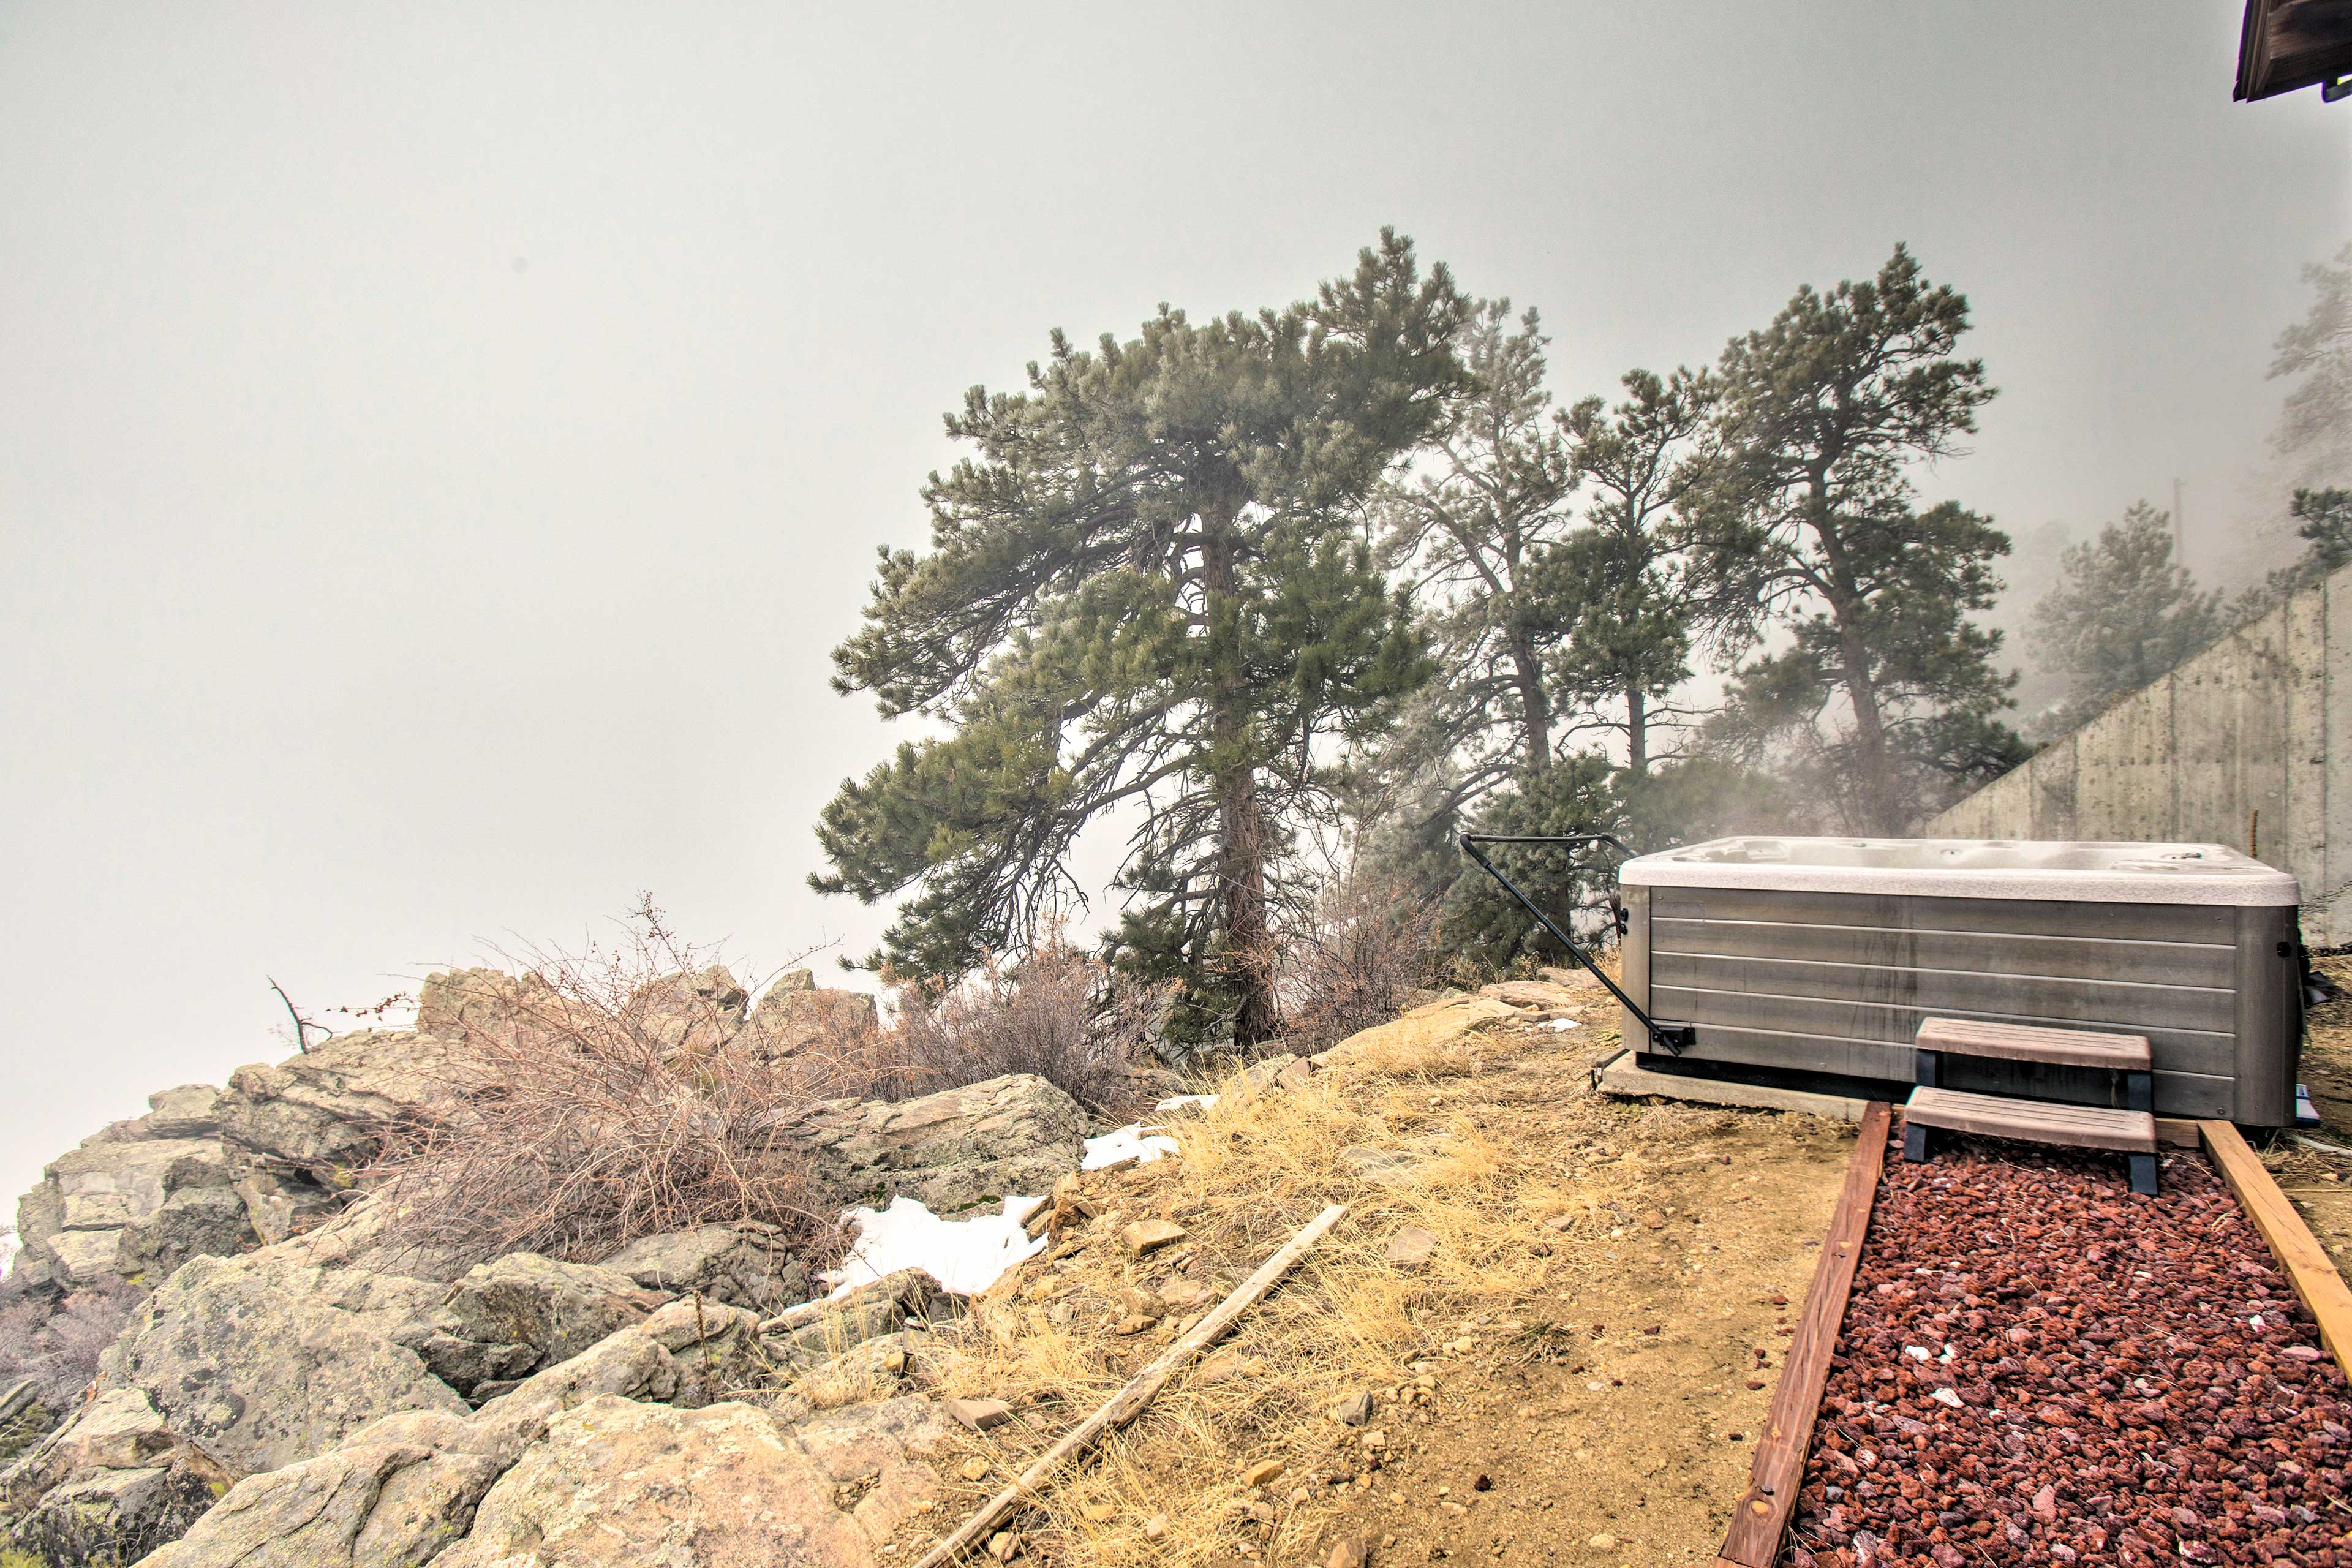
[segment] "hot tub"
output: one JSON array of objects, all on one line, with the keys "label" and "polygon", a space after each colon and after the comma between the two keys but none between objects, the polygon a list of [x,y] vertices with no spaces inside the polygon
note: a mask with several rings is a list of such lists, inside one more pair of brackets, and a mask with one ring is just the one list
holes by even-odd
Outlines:
[{"label": "hot tub", "polygon": [[[2189,844],[1738,837],[1629,859],[1620,869],[1626,910],[1623,977],[1627,994],[1658,1018],[1696,1026],[1696,1042],[1680,1054],[1687,1070],[1759,1069],[1910,1084],[1914,1039],[1922,1017],[1942,1016],[2145,1035],[2152,1046],[2157,1113],[2275,1127],[2292,1121],[2300,1032],[2296,879],[2221,845]],[[2027,1064],[1969,1062],[1958,1088],[2105,1104],[2112,1089],[2102,1076]],[[1647,1035],[1628,1014],[1627,1042],[1646,1048]]]}]

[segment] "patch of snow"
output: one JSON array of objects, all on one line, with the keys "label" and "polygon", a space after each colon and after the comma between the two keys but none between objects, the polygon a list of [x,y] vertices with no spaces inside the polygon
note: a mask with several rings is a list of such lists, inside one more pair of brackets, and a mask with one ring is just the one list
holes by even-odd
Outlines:
[{"label": "patch of snow", "polygon": [[1205,1110],[1217,1103],[1219,1097],[1214,1094],[1194,1094],[1171,1097],[1156,1103],[1153,1109],[1158,1111],[1172,1111],[1197,1105]]},{"label": "patch of snow", "polygon": [[958,1220],[941,1219],[919,1201],[899,1195],[883,1212],[858,1206],[844,1216],[858,1226],[858,1237],[838,1269],[823,1276],[834,1297],[906,1268],[921,1268],[951,1292],[974,1295],[988,1289],[1010,1268],[1042,1251],[1048,1244],[1045,1235],[1032,1240],[1013,1215],[1029,1214],[1041,1199],[1017,1196],[1005,1198],[1003,1212]]},{"label": "patch of snow", "polygon": [[1580,1021],[1572,1017],[1559,1017],[1536,1025],[1537,1028],[1553,1032],[1564,1032],[1580,1027]]},{"label": "patch of snow", "polygon": [[1173,1138],[1149,1134],[1139,1123],[1131,1123],[1085,1142],[1085,1152],[1081,1163],[1081,1170],[1097,1170],[1132,1157],[1148,1163],[1166,1153],[1176,1153],[1181,1147]]}]

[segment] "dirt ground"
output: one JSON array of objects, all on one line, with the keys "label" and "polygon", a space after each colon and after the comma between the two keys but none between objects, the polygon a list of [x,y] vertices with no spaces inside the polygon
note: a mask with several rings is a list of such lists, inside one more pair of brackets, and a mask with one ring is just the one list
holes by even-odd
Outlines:
[{"label": "dirt ground", "polygon": [[[2307,1131],[2311,1140],[2352,1152],[2352,956],[2321,958],[2317,963],[2347,998],[2313,1011],[2299,1072],[2323,1121],[2323,1128]],[[2352,1153],[2327,1153],[2289,1138],[2271,1139],[2263,1158],[2342,1273],[2352,1279]]]},{"label": "dirt ground", "polygon": [[1578,1174],[1588,1192],[1623,1222],[1559,1259],[1541,1285],[1462,1324],[1475,1349],[1423,1358],[1440,1397],[1409,1415],[1399,1458],[1332,1512],[1325,1534],[1358,1533],[1405,1563],[1456,1557],[1508,1563],[1710,1562],[1747,1479],[1752,1447],[1852,1146],[1852,1130],[1770,1114],[1656,1106],[1622,1110],[1587,1094],[1574,1102],[1583,1115],[1561,1119],[1552,1095],[1594,1057],[1580,1052],[1568,1074],[1555,1053],[1501,1074],[1480,1096],[1507,1137],[1558,1141],[1571,1120],[1602,1141]]},{"label": "dirt ground", "polygon": [[[1591,1067],[1618,1048],[1611,1007],[1591,1005],[1583,1026],[1561,1033],[1505,1020],[1452,1041],[1370,1053],[1289,1091],[1238,1094],[1174,1126],[1183,1155],[1088,1179],[1084,1200],[1097,1213],[992,1293],[970,1321],[916,1354],[920,1378],[940,1393],[1005,1398],[1016,1414],[949,1464],[950,1489],[895,1547],[909,1558],[954,1526],[1329,1201],[1350,1205],[1349,1218],[1219,1351],[1171,1383],[1145,1417],[1023,1516],[1001,1548],[1045,1563],[1323,1563],[1341,1537],[1360,1537],[1378,1563],[1665,1563],[1710,1562],[1737,1497],[1853,1142],[1853,1128],[1807,1117],[1614,1101],[1592,1090]],[[1124,1223],[1171,1218],[1187,1237],[1140,1259],[1118,1240]],[[1333,1407],[1359,1393],[1372,1396],[1363,1426],[1336,1420]]]}]

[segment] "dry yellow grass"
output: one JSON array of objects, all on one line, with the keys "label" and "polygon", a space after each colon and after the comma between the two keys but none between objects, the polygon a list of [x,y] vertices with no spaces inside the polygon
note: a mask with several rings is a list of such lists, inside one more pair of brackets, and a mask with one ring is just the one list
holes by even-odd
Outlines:
[{"label": "dry yellow grass", "polygon": [[[1643,1113],[1589,1095],[1559,1109],[1556,1138],[1507,1140],[1494,1135],[1485,1080],[1523,1053],[1545,1054],[1572,1082],[1601,1031],[1586,1031],[1575,1064],[1562,1064],[1560,1037],[1478,1028],[1515,1015],[1492,1004],[1411,1016],[1334,1052],[1334,1066],[1295,1092],[1251,1093],[1237,1076],[1213,1108],[1171,1126],[1181,1156],[1088,1179],[1096,1218],[992,1290],[965,1324],[927,1348],[923,1374],[943,1393],[1006,1398],[1020,1418],[971,1443],[991,1463],[985,1479],[953,1483],[929,1533],[943,1532],[1097,1404],[1328,1203],[1347,1203],[1350,1214],[1223,1346],[1174,1379],[1139,1423],[1067,1472],[1018,1524],[1032,1556],[1091,1568],[1297,1560],[1326,1525],[1332,1499],[1354,1499],[1371,1482],[1297,1492],[1307,1476],[1360,1469],[1362,1435],[1327,1414],[1342,1397],[1369,1389],[1380,1402],[1375,1428],[1410,1419],[1416,1363],[1448,1368],[1532,1339],[1505,1314],[1558,1283],[1628,1222],[1603,1205],[1638,1198],[1670,1162],[1622,1157],[1609,1141]],[[1133,1259],[1116,1241],[1121,1225],[1147,1215],[1175,1219],[1191,1234],[1159,1256]],[[1205,1289],[1143,1332],[1116,1332],[1141,1301],[1181,1282]],[[1409,1226],[1438,1238],[1426,1265],[1408,1273],[1387,1261],[1389,1239]],[[1251,1488],[1245,1474],[1266,1458],[1286,1467],[1269,1487]],[[1729,1120],[1701,1111],[1693,1125]]]}]

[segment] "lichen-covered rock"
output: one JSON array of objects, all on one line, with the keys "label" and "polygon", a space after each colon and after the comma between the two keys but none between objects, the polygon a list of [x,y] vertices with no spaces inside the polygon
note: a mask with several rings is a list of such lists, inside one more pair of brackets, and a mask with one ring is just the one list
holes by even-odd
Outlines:
[{"label": "lichen-covered rock", "polygon": [[897,1194],[914,1198],[944,1215],[1013,1194],[1046,1193],[1060,1175],[1078,1167],[1088,1121],[1083,1109],[1058,1087],[1035,1075],[1010,1075],[899,1102],[826,1101],[803,1108],[780,1121],[780,1130],[811,1152],[816,1185],[824,1200],[836,1206],[878,1203]]},{"label": "lichen-covered rock", "polygon": [[183,1268],[148,1299],[121,1340],[100,1358],[100,1388],[143,1390],[176,1436],[200,1445],[240,1473],[276,1468],[332,1447],[349,1432],[385,1414],[409,1408],[466,1409],[460,1396],[392,1336],[401,1325],[437,1303],[445,1289],[438,1282],[347,1269],[330,1269],[280,1249],[300,1247],[300,1239],[236,1258],[199,1258]]},{"label": "lichen-covered rock", "polygon": [[100,1469],[137,1468],[166,1463],[180,1444],[143,1391],[132,1388],[105,1392],[77,1411],[75,1420],[53,1432],[0,1474],[0,1510],[18,1514],[43,1493],[76,1477]]},{"label": "lichen-covered rock", "polygon": [[713,965],[700,972],[667,974],[647,982],[627,999],[624,1010],[629,1023],[664,1055],[706,1056],[728,1045],[743,1026],[748,994],[724,966]]},{"label": "lichen-covered rock", "polygon": [[875,1000],[869,994],[817,987],[811,971],[799,968],[778,978],[763,993],[737,1037],[735,1049],[753,1052],[767,1060],[787,1058],[824,1041],[847,1041],[878,1026]]},{"label": "lichen-covered rock", "polygon": [[175,1437],[142,1392],[118,1389],[100,1395],[0,1473],[0,1510],[15,1521],[9,1538],[16,1546],[58,1563],[127,1563],[175,1536],[205,1510],[233,1479],[207,1455]]},{"label": "lichen-covered rock", "polygon": [[814,1287],[804,1264],[785,1250],[781,1234],[774,1227],[755,1223],[711,1225],[641,1238],[602,1260],[602,1268],[626,1277],[641,1287],[675,1295],[694,1294],[761,1311],[772,1311],[805,1300]]},{"label": "lichen-covered rock", "polygon": [[385,1133],[408,1118],[429,1114],[450,1100],[453,1047],[445,1039],[410,1030],[368,1031],[339,1036],[275,1066],[253,1063],[233,1073],[218,1110],[224,1139],[250,1156],[307,1172],[333,1184],[375,1157]]},{"label": "lichen-covered rock", "polygon": [[411,1443],[354,1443],[301,1464],[242,1481],[198,1521],[188,1533],[143,1560],[147,1568],[419,1568],[471,1526],[476,1503],[502,1469],[495,1461],[478,1456],[446,1455]]},{"label": "lichen-covered rock", "polygon": [[467,1534],[483,1495],[569,1411],[593,1401],[662,1400],[670,1412],[709,1405],[713,1394],[748,1380],[757,1366],[756,1318],[737,1309],[675,1302],[527,1382],[468,1417],[441,1410],[413,1410],[370,1423],[332,1451],[239,1482],[179,1541],[148,1558],[145,1568],[417,1568]]},{"label": "lichen-covered rock", "polygon": [[436,1560],[440,1568],[624,1568],[657,1563],[681,1568],[772,1568],[778,1564],[870,1568],[877,1545],[857,1519],[835,1507],[835,1479],[830,1471],[761,1410],[735,1403],[684,1411],[607,1396],[566,1411],[482,1499],[468,1537]]},{"label": "lichen-covered rock", "polygon": [[8,1539],[15,1547],[49,1563],[84,1568],[103,1568],[138,1563],[156,1546],[175,1539],[212,1506],[225,1484],[206,1472],[200,1457],[189,1454],[186,1461],[137,1468],[99,1470],[54,1489],[43,1496],[13,1527]]},{"label": "lichen-covered rock", "polygon": [[473,1269],[452,1286],[439,1305],[394,1333],[395,1339],[415,1351],[431,1372],[462,1394],[472,1394],[485,1382],[517,1379],[578,1354],[616,1331],[640,1322],[669,1298],[642,1288],[619,1272],[526,1254],[510,1254]]}]

